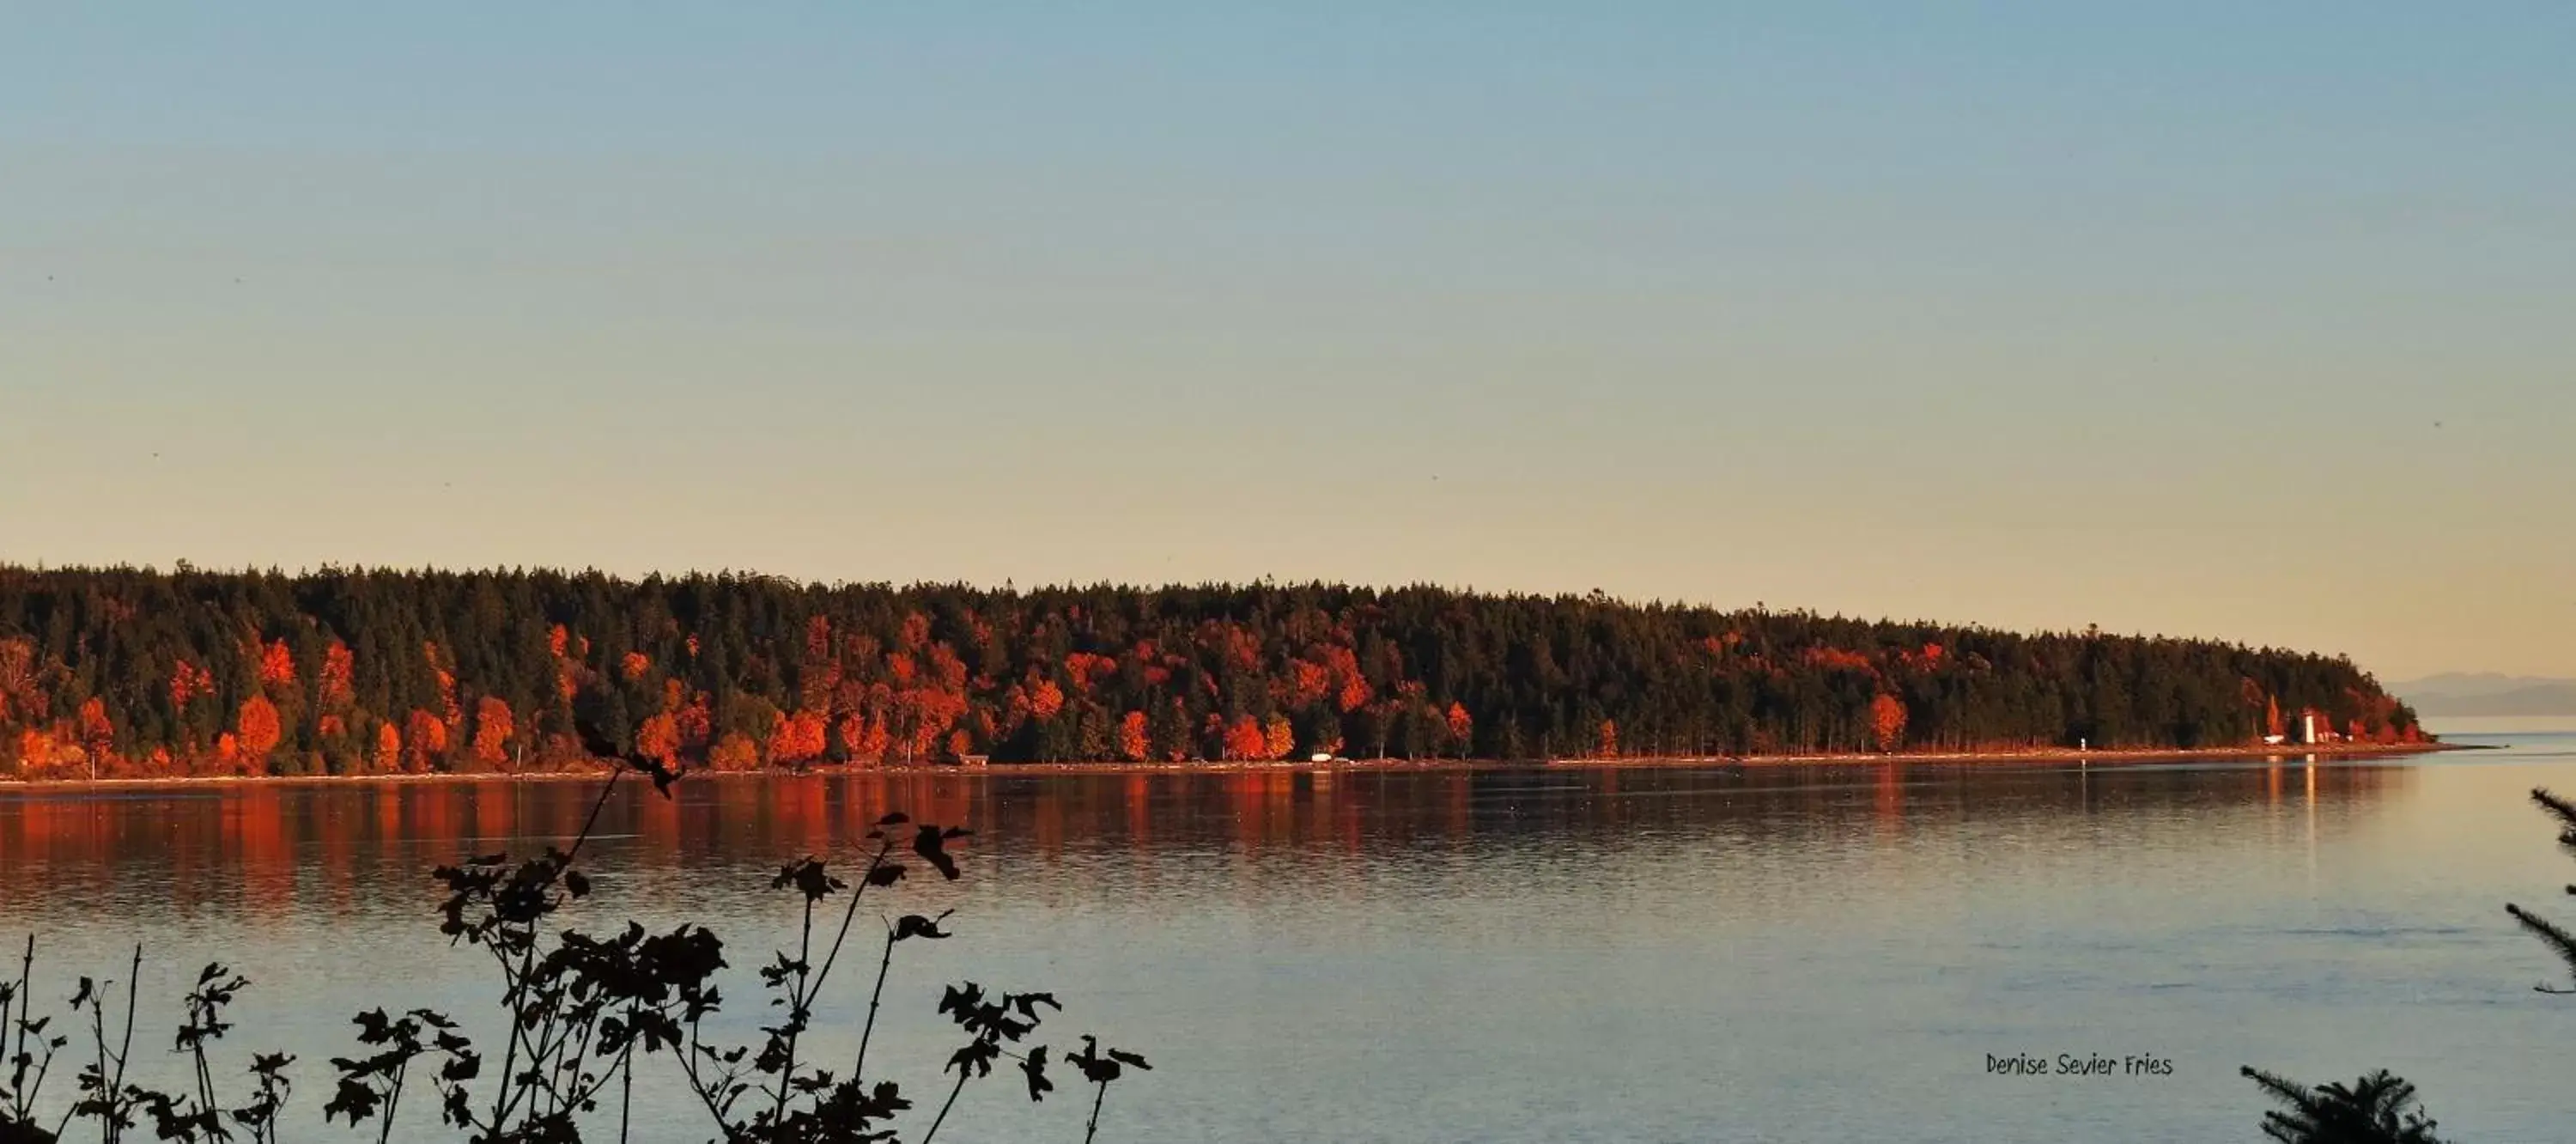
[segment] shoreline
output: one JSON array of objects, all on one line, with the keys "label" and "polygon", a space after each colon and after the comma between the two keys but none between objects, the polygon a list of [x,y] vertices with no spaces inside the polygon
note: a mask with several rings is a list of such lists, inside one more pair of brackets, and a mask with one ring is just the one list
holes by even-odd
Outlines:
[{"label": "shoreline", "polygon": [[[1110,762],[994,763],[972,767],[950,764],[911,764],[726,772],[692,771],[687,780],[733,780],[788,777],[995,777],[1097,775],[1451,772],[1542,769],[1666,769],[1913,764],[1964,764],[1982,766],[2032,766],[2082,764],[2134,765],[2182,761],[2271,760],[2284,763],[2310,758],[2342,761],[2388,759],[2446,752],[2492,749],[2481,745],[2432,742],[2405,744],[2326,744],[2294,748],[2266,745],[2196,748],[2032,749],[1979,751],[1562,758],[1523,760],[1477,759],[1364,759],[1320,763],[1302,760],[1163,763]],[[0,779],[0,792],[138,791],[245,786],[313,786],[576,781],[595,781],[607,772],[604,767],[578,770],[342,776],[193,776],[101,778]]]}]

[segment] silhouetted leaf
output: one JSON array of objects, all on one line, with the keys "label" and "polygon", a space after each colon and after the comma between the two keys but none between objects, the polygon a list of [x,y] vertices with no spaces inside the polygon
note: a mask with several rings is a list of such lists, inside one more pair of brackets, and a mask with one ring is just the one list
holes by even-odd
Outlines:
[{"label": "silhouetted leaf", "polygon": [[918,829],[912,848],[914,852],[932,865],[948,880],[956,880],[960,875],[957,864],[944,850],[944,835],[937,827],[925,825]]},{"label": "silhouetted leaf", "polygon": [[950,933],[937,929],[938,923],[949,916],[949,911],[944,911],[935,918],[924,917],[920,915],[905,915],[898,920],[893,940],[901,941],[913,938],[942,939],[949,937]]},{"label": "silhouetted leaf", "polygon": [[1030,1098],[1033,1102],[1042,1101],[1046,1092],[1054,1090],[1055,1086],[1045,1075],[1048,1047],[1042,1045],[1033,1049],[1023,1058],[1020,1067],[1026,1079]]},{"label": "silhouetted leaf", "polygon": [[326,1124],[335,1116],[344,1116],[352,1127],[371,1117],[379,1106],[380,1099],[373,1089],[358,1081],[345,1077],[339,1080],[335,1095],[324,1107]]}]

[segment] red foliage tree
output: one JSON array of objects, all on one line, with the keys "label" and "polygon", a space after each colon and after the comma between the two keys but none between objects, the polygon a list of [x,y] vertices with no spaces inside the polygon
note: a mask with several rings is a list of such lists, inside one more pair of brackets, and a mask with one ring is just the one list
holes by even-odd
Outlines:
[{"label": "red foliage tree", "polygon": [[675,716],[668,713],[659,713],[645,719],[636,730],[634,746],[637,753],[658,761],[667,766],[674,762],[680,750],[680,737]]},{"label": "red foliage tree", "polygon": [[78,710],[78,727],[82,743],[93,763],[104,768],[113,753],[116,731],[101,698],[93,696],[83,702]]},{"label": "red foliage tree", "polygon": [[758,769],[760,763],[758,746],[747,736],[738,732],[729,732],[714,746],[709,756],[710,765],[717,771],[749,771]]},{"label": "red foliage tree", "polygon": [[345,643],[335,639],[326,650],[319,680],[319,702],[324,709],[348,706],[353,700],[354,660],[352,653]]},{"label": "red foliage tree", "polygon": [[862,735],[851,747],[856,756],[875,761],[882,761],[891,743],[891,736],[887,724],[881,719],[872,719],[867,722]]},{"label": "red foliage tree", "polygon": [[1263,722],[1263,732],[1264,742],[1263,757],[1271,759],[1286,759],[1294,753],[1295,741],[1293,725],[1286,717],[1274,714]]},{"label": "red foliage tree", "polygon": [[297,676],[291,650],[282,638],[267,644],[261,655],[259,669],[259,679],[263,685],[275,688],[290,688],[295,684]]},{"label": "red foliage tree", "polygon": [[1112,675],[1117,671],[1117,661],[1113,657],[1085,652],[1074,652],[1065,658],[1065,668],[1077,692],[1088,692],[1094,680]]},{"label": "red foliage tree", "polygon": [[1146,714],[1140,711],[1129,711],[1122,717],[1117,734],[1118,749],[1121,757],[1129,761],[1142,762],[1151,755],[1151,745]]},{"label": "red foliage tree", "polygon": [[823,756],[827,745],[826,734],[827,723],[822,713],[810,710],[801,710],[779,721],[772,733],[770,753],[772,762],[793,764],[809,762]]},{"label": "red foliage tree", "polygon": [[685,706],[675,712],[674,720],[679,739],[680,753],[687,754],[706,749],[712,741],[713,724],[708,697],[700,692]]},{"label": "red foliage tree", "polygon": [[1875,743],[1882,752],[1892,751],[1902,743],[1909,713],[1903,702],[1892,694],[1880,692],[1873,698],[1870,709],[1870,732]]},{"label": "red foliage tree", "polygon": [[445,757],[447,749],[447,724],[429,711],[414,709],[409,716],[405,735],[406,747],[404,769],[411,773],[426,773]]},{"label": "red foliage tree", "polygon": [[498,697],[487,695],[479,699],[476,707],[475,728],[470,747],[471,759],[484,766],[499,767],[507,762],[507,744],[515,730],[512,712],[507,703]]},{"label": "red foliage tree", "polygon": [[1289,693],[1287,697],[1293,707],[1306,708],[1319,703],[1333,691],[1333,674],[1328,667],[1301,659],[1292,662]]},{"label": "red foliage tree", "polygon": [[[211,675],[183,658],[175,661],[169,685],[169,692],[174,709],[182,713],[194,698],[211,693],[214,682]],[[7,695],[0,691],[0,715],[5,715]]]},{"label": "red foliage tree", "polygon": [[1223,740],[1224,758],[1231,760],[1252,760],[1264,757],[1267,746],[1267,739],[1258,721],[1248,715],[1238,718],[1227,727]]},{"label": "red foliage tree", "polygon": [[243,760],[254,769],[261,767],[282,738],[282,729],[278,711],[265,696],[255,694],[243,702],[237,715],[237,745]]}]

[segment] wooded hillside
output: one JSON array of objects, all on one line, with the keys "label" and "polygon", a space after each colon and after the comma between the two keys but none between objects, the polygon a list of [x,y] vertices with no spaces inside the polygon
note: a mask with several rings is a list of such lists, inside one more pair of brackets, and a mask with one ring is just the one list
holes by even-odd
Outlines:
[{"label": "wooded hillside", "polygon": [[2250,742],[2311,712],[2340,735],[2392,743],[2420,737],[2413,714],[2345,659],[2200,641],[2077,633],[2037,634],[1772,612],[1329,585],[1065,588],[1015,592],[957,586],[811,585],[734,574],[622,581],[598,573],[326,571],[305,574],[0,569],[0,775],[342,774],[537,769],[577,759],[576,719],[646,753],[715,768],[924,761],[981,753],[998,760],[1295,759],[1309,754],[1495,757],[2005,748],[2050,745],[2199,747]]}]

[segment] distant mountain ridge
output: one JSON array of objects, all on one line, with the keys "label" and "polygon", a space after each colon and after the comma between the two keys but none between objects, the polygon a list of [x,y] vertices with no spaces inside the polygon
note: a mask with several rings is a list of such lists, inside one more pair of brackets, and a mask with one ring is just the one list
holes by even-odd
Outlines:
[{"label": "distant mountain ridge", "polygon": [[2447,673],[2389,685],[2388,690],[2407,701],[2419,714],[2434,717],[2576,715],[2576,679],[2505,675],[2497,673]]}]

